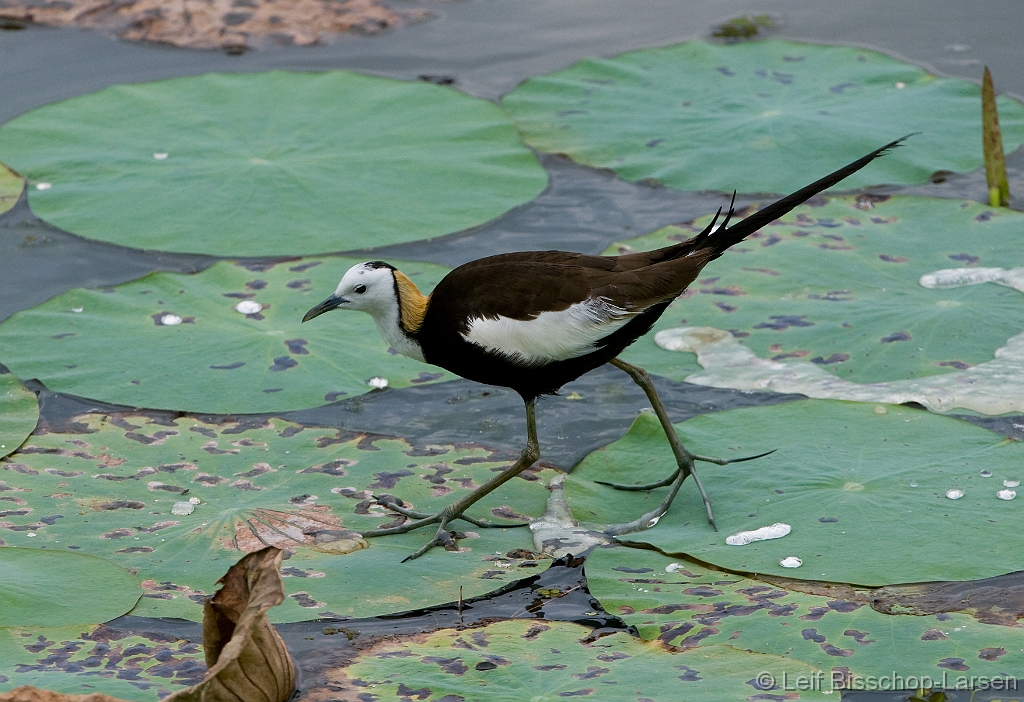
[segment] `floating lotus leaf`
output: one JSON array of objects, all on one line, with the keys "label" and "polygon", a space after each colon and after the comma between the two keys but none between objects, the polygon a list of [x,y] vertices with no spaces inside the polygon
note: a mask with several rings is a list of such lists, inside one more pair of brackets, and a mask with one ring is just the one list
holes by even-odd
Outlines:
[{"label": "floating lotus leaf", "polygon": [[[659,644],[638,642],[625,631],[597,638],[589,630],[576,624],[517,620],[493,624],[480,630],[439,632],[402,641],[389,640],[361,653],[351,666],[328,672],[329,687],[309,692],[314,700],[338,699],[368,689],[389,699],[452,700],[482,699],[513,702],[581,697],[629,700],[758,700],[781,699],[782,689],[758,685],[758,673],[785,669],[806,679],[825,674],[811,666],[774,655],[758,654],[719,644],[685,652],[671,652]],[[825,700],[824,692],[812,690],[785,691],[785,700]]]},{"label": "floating lotus leaf", "polygon": [[0,164],[0,213],[6,212],[14,207],[24,187],[24,182],[22,178],[1,163]]},{"label": "floating lotus leaf", "polygon": [[788,590],[781,586],[712,570],[647,550],[621,548],[597,550],[588,557],[586,568],[588,586],[607,611],[636,626],[642,638],[700,651],[707,645],[724,644],[760,652],[786,651],[787,663],[778,669],[768,668],[781,685],[783,672],[792,683],[797,677],[787,666],[798,661],[827,671],[823,689],[914,689],[918,687],[960,689],[981,685],[979,675],[993,682],[994,691],[1016,683],[1015,674],[1024,664],[1024,629],[1016,626],[999,626],[981,623],[967,614],[943,613],[927,616],[890,615],[877,612],[867,604],[871,592],[844,592],[816,595]]},{"label": "floating lotus leaf", "polygon": [[[370,317],[364,313],[337,312],[301,325],[302,314],[333,292],[343,273],[359,259],[325,258],[273,264],[218,263],[198,275],[159,273],[106,290],[71,290],[33,309],[12,315],[0,328],[0,355],[20,377],[40,379],[51,389],[129,406],[215,413],[253,413],[307,408],[372,390],[370,378],[384,377],[392,388],[454,377],[432,366],[389,353]],[[428,291],[448,270],[432,264],[404,263],[403,270]]]},{"label": "floating lotus leaf", "polygon": [[[137,580],[123,568],[109,561],[83,554],[39,548],[15,548],[3,547],[0,551],[0,627],[44,627],[105,622],[126,613],[134,607],[142,593]],[[0,502],[0,525],[11,526],[10,517],[19,517],[31,512],[31,508],[5,509],[16,506],[8,502]],[[34,532],[27,531],[26,537],[36,536]]]},{"label": "floating lotus leaf", "polygon": [[[656,331],[683,326],[727,329],[760,358],[780,363],[811,362],[841,379],[859,383],[876,383],[946,374],[991,361],[995,351],[1024,329],[1024,307],[1018,292],[995,284],[932,290],[919,284],[921,277],[941,269],[1024,265],[1020,243],[1024,214],[963,201],[910,197],[876,198],[835,198],[820,206],[802,206],[712,262],[684,296],[674,302],[656,325]],[[693,356],[660,350],[651,338],[645,338],[626,351],[625,358],[655,373],[681,380],[700,369]],[[610,248],[606,253],[616,253],[623,245],[645,251],[688,238],[705,222],[703,218],[689,228],[669,227]]]},{"label": "floating lotus leaf", "polygon": [[[134,634],[104,626],[91,625],[56,628],[30,628],[0,629],[0,693],[26,684],[68,694],[105,693],[119,699],[153,702],[179,689],[200,682],[206,671],[202,646],[170,635],[152,633]],[[82,608],[88,610],[87,602]]]},{"label": "floating lotus leaf", "polygon": [[[629,181],[651,178],[677,189],[788,193],[906,133],[921,132],[903,147],[842,182],[838,188],[851,189],[879,183],[924,183],[935,170],[972,171],[982,166],[979,86],[962,79],[938,78],[913,65],[861,48],[769,40],[728,45],[697,41],[626,53],[610,59],[588,58],[558,72],[528,80],[501,101],[530,145],[543,151],[563,153],[584,164],[613,170]],[[1008,152],[1024,142],[1024,105],[1005,97],[999,100],[1000,123]]]},{"label": "floating lotus leaf", "polygon": [[0,457],[13,452],[32,432],[36,425],[38,417],[38,404],[35,394],[27,390],[13,374],[0,372]]},{"label": "floating lotus leaf", "polygon": [[[396,494],[412,509],[435,512],[488,479],[508,462],[486,449],[469,446],[413,446],[405,441],[326,429],[308,429],[283,421],[214,424],[187,417],[172,420],[133,415],[89,415],[78,417],[73,425],[80,433],[53,433],[34,436],[19,452],[0,462],[0,476],[5,482],[0,496],[11,508],[0,521],[0,536],[10,545],[65,549],[101,556],[134,571],[146,592],[132,614],[202,619],[202,603],[224,571],[243,554],[271,545],[293,552],[284,563],[285,603],[269,611],[272,621],[298,621],[324,616],[369,616],[456,601],[461,587],[465,598],[478,596],[537,571],[536,567],[521,570],[503,554],[513,549],[532,549],[529,529],[486,529],[460,542],[463,552],[451,553],[439,550],[406,565],[399,562],[433,534],[429,530],[365,541],[356,534],[394,521],[391,514],[371,505],[370,494]],[[544,512],[547,472],[528,472],[498,489],[471,510],[471,515],[500,522],[521,521]],[[472,532],[470,524],[455,522],[455,527]]]},{"label": "floating lotus leaf", "polygon": [[[1005,483],[1023,479],[1024,445],[960,420],[905,407],[808,399],[764,408],[741,409],[700,416],[676,426],[687,448],[704,455],[736,458],[775,449],[775,453],[753,462],[719,467],[702,463],[701,478],[713,504],[718,533],[707,524],[697,490],[688,480],[667,514],[652,529],[619,537],[624,541],[649,544],[669,554],[685,554],[732,570],[873,586],[897,583],[979,579],[1024,569],[1024,535],[1017,527],[1022,506],[1018,500],[999,499]],[[667,476],[676,467],[659,424],[651,414],[642,414],[624,438],[590,455],[566,479],[566,494],[575,517],[582,521],[612,523],[629,521],[658,505],[666,489],[630,494],[590,482],[645,483]],[[736,546],[725,543],[728,536],[779,523],[790,525],[793,531],[784,537]],[[792,555],[802,560],[801,568],[783,568],[779,562]],[[948,499],[949,490],[963,491],[961,499]]]},{"label": "floating lotus leaf", "polygon": [[0,128],[0,157],[30,179],[30,206],[44,220],[79,235],[137,248],[231,256],[303,255],[375,247],[435,237],[483,223],[536,196],[546,187],[546,174],[496,105],[438,85],[365,76],[348,72],[302,73],[276,71],[257,74],[212,74],[111,88],[32,110]]}]

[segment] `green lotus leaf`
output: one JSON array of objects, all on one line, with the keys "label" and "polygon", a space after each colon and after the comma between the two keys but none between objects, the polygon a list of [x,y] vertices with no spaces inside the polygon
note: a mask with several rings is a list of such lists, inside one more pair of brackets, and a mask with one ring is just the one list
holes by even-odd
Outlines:
[{"label": "green lotus leaf", "polygon": [[[47,627],[106,622],[124,614],[133,608],[142,594],[138,581],[122,567],[102,558],[66,551],[51,550],[44,548],[0,547],[0,571],[4,574],[0,582],[0,627]],[[3,509],[0,525],[12,526],[6,519],[31,509],[11,510]],[[26,532],[26,536],[34,536],[34,532]]]},{"label": "green lotus leaf", "polygon": [[231,256],[301,255],[369,248],[436,237],[483,223],[536,196],[546,187],[546,174],[497,106],[427,82],[406,82],[339,71],[308,73],[276,71],[264,73],[214,74],[113,87],[32,110],[0,128],[0,157],[29,178],[32,211],[56,226],[79,235],[137,248]]},{"label": "green lotus leaf", "polygon": [[7,168],[4,164],[0,163],[0,213],[6,212],[14,207],[24,187],[24,181],[21,176]]},{"label": "green lotus leaf", "polygon": [[[530,145],[542,151],[564,153],[582,164],[611,169],[629,181],[651,178],[678,189],[754,192],[789,192],[909,132],[922,132],[901,148],[845,180],[837,187],[851,189],[879,183],[924,183],[935,170],[972,171],[982,166],[979,86],[961,79],[942,78],[878,52],[860,48],[768,40],[727,45],[698,41],[626,53],[610,59],[587,58],[563,70],[526,81],[501,101]],[[1024,105],[1003,96],[998,103],[1004,143],[1010,152],[1024,142]]]},{"label": "green lotus leaf", "polygon": [[197,683],[203,678],[206,668],[202,646],[164,634],[133,634],[101,625],[73,627],[0,629],[0,692],[27,685],[67,694],[103,693],[122,699],[153,702],[183,687]]},{"label": "green lotus leaf", "polygon": [[798,700],[830,699],[823,690],[785,690],[770,685],[758,686],[758,676],[768,671],[787,672],[792,680],[821,679],[825,673],[809,665],[777,655],[757,654],[724,645],[707,646],[691,651],[671,652],[661,645],[639,642],[623,631],[598,638],[590,636],[590,630],[576,624],[519,620],[493,624],[475,631],[443,631],[405,641],[389,640],[361,653],[354,663],[331,675],[331,695],[340,699],[369,688],[385,699],[522,701],[585,697],[625,700],[762,700],[775,699]]},{"label": "green lotus leaf", "polygon": [[[343,273],[358,259],[320,258],[274,264],[220,262],[196,275],[157,273],[107,290],[72,289],[33,309],[17,313],[0,325],[0,356],[20,378],[38,378],[51,389],[129,406],[215,413],[253,413],[307,408],[372,390],[369,379],[380,376],[393,388],[454,377],[440,369],[388,352],[371,318],[367,314],[337,312],[301,325],[302,314],[333,292]],[[401,268],[418,284],[429,290],[448,270],[434,264],[404,263]]]},{"label": "green lotus leaf", "polygon": [[923,616],[879,614],[865,602],[872,594],[862,592],[857,599],[847,599],[844,592],[828,596],[801,593],[773,584],[707,569],[690,562],[680,562],[659,553],[638,549],[616,548],[593,551],[585,564],[588,586],[605,608],[637,628],[642,638],[686,648],[722,644],[764,653],[785,651],[788,660],[803,662],[829,672],[824,689],[902,689],[929,688],[966,689],[970,675],[978,686],[980,675],[995,683],[995,691],[1016,682],[1014,674],[1024,663],[1024,628],[983,623],[967,614],[951,613]]},{"label": "green lotus leaf", "polygon": [[[465,598],[475,597],[537,572],[536,563],[520,569],[523,560],[504,557],[512,549],[533,549],[529,529],[480,529],[456,521],[455,527],[471,533],[457,553],[437,550],[411,563],[399,563],[433,535],[433,529],[363,541],[357,534],[394,521],[395,516],[372,504],[371,494],[391,493],[415,510],[435,512],[482,483],[508,463],[488,449],[470,446],[413,446],[403,440],[356,434],[336,429],[308,429],[279,419],[215,424],[188,417],[170,419],[135,414],[91,415],[76,417],[71,425],[78,433],[49,433],[32,437],[21,450],[0,463],[0,476],[5,482],[0,498],[13,502],[0,523],[0,535],[9,545],[72,549],[111,560],[135,572],[146,593],[132,614],[201,620],[202,602],[228,567],[244,554],[271,544],[292,553],[282,568],[287,596],[284,604],[268,612],[273,621],[299,621],[324,616],[371,616],[456,601],[461,587]],[[472,516],[506,524],[542,514],[548,493],[543,484],[553,471],[530,471],[501,487],[470,510]]]},{"label": "green lotus leaf", "polygon": [[0,458],[13,452],[33,431],[37,423],[39,411],[36,395],[25,388],[13,374],[3,372],[4,368],[0,364]]},{"label": "green lotus leaf", "polygon": [[[996,284],[931,290],[920,285],[921,277],[942,269],[1024,265],[1019,241],[1024,215],[964,201],[912,197],[835,198],[820,206],[801,206],[711,263],[687,292],[670,306],[654,329],[658,331],[683,326],[725,329],[762,359],[787,364],[812,362],[838,378],[857,383],[886,382],[947,374],[991,361],[995,351],[1024,330],[1024,310],[1018,293]],[[629,349],[624,357],[654,373],[681,380],[701,369],[692,355],[662,350],[648,336]],[[611,247],[606,253],[617,253],[624,246],[645,251],[688,238],[706,222],[703,218],[690,227],[670,227]]]},{"label": "green lotus leaf", "polygon": [[[702,481],[711,499],[719,532],[711,530],[696,488],[687,480],[668,513],[652,529],[619,537],[624,541],[648,544],[670,554],[683,554],[732,570],[871,586],[926,581],[972,580],[1024,569],[1024,534],[1013,526],[1019,519],[1020,502],[999,498],[1005,483],[1021,479],[1024,445],[963,421],[905,407],[807,399],[768,407],[735,410],[699,416],[676,426],[687,448],[702,455],[736,458],[775,449],[775,453],[753,462],[720,467],[698,463]],[[621,440],[591,454],[567,477],[565,491],[574,516],[583,522],[624,523],[657,506],[666,490],[631,493],[592,483],[597,480],[631,484],[652,482],[671,473],[676,466],[657,419],[644,412]],[[785,537],[739,545],[727,545],[727,537],[780,523],[793,529]],[[802,560],[801,568],[784,568],[779,562],[792,555]],[[959,500],[946,497],[950,490],[963,491]]]}]

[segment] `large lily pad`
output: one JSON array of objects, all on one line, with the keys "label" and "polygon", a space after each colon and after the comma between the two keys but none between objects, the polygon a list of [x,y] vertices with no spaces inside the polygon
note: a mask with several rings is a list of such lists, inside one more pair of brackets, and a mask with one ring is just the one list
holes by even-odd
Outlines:
[{"label": "large lily pad", "polygon": [[26,389],[13,374],[3,372],[4,368],[0,365],[0,457],[10,454],[29,436],[35,427],[38,419],[38,403],[35,394]]},{"label": "large lily pad", "polygon": [[[624,536],[620,540],[650,544],[667,553],[683,553],[733,570],[866,585],[983,578],[1024,569],[1024,534],[1013,525],[1019,523],[1021,503],[998,497],[1007,481],[1021,480],[1024,445],[962,421],[905,407],[818,400],[808,400],[761,408],[742,409],[697,417],[676,426],[687,447],[703,455],[738,457],[772,449],[777,452],[753,462],[720,467],[705,465],[700,475],[712,501],[719,532],[708,526],[697,491],[688,480],[669,512],[650,530]],[[653,508],[663,497],[665,489],[629,494],[590,482],[596,480],[624,483],[650,482],[669,474],[676,467],[657,419],[645,412],[622,439],[588,456],[566,480],[566,494],[575,517],[586,522],[624,523]],[[728,536],[779,523],[793,527],[788,536],[738,546],[726,544]],[[802,560],[802,568],[783,568],[779,562],[792,555]],[[963,490],[961,499],[948,499],[949,490]]]},{"label": "large lily pad", "polygon": [[0,629],[0,692],[24,685],[70,694],[104,693],[118,698],[146,702],[155,702],[172,692],[201,681],[206,671],[202,646],[170,635],[150,633],[133,634],[101,625],[55,628],[30,628]]},{"label": "large lily pad", "polygon": [[[436,368],[389,352],[368,314],[337,312],[302,326],[303,313],[333,292],[341,276],[357,259],[327,258],[273,264],[239,264],[223,261],[196,275],[159,273],[107,290],[71,290],[35,308],[14,315],[0,326],[0,355],[22,378],[37,378],[54,390],[130,406],[216,413],[252,413],[307,408],[372,390],[369,379],[384,377],[393,388],[454,377]],[[429,290],[448,270],[431,264],[407,263],[400,265],[415,282]],[[240,303],[262,306],[249,315],[237,310]]]},{"label": "large lily pad", "polygon": [[338,699],[348,693],[353,698],[368,687],[386,699],[449,700],[492,700],[496,702],[587,697],[622,700],[764,700],[777,699],[796,700],[829,699],[826,691],[807,689],[797,691],[759,684],[759,673],[787,670],[793,678],[811,679],[824,674],[815,667],[779,656],[753,653],[722,645],[679,653],[671,652],[658,643],[640,643],[623,631],[595,639],[584,626],[558,622],[536,622],[519,620],[494,624],[476,631],[443,631],[405,641],[388,640],[365,652],[350,666],[329,672],[330,686],[310,692],[313,700]]},{"label": "large lily pad", "polygon": [[[777,362],[810,361],[845,381],[867,383],[919,378],[957,371],[992,360],[995,351],[1024,329],[1024,310],[1017,292],[993,284],[930,290],[919,283],[921,277],[944,268],[1024,264],[1019,244],[1024,215],[964,201],[909,197],[875,198],[835,198],[820,206],[802,206],[712,262],[685,295],[672,304],[655,327],[657,331],[680,326],[705,326],[728,330],[759,357]],[[660,350],[649,337],[629,348],[624,357],[652,372],[680,380],[699,370],[694,357]],[[668,227],[612,247],[605,253],[616,253],[623,246],[647,251],[693,236],[692,227]]]},{"label": "large lily pad", "polygon": [[[462,552],[435,551],[409,564],[400,560],[423,544],[433,531],[363,541],[357,534],[394,521],[392,514],[370,504],[370,494],[392,493],[416,510],[434,512],[486,480],[507,463],[487,449],[470,446],[413,446],[404,441],[324,429],[306,429],[284,421],[214,424],[191,418],[163,419],[129,415],[83,415],[75,420],[80,433],[35,435],[19,452],[0,463],[8,510],[0,522],[0,534],[9,544],[69,548],[106,558],[134,571],[146,592],[133,614],[202,619],[201,603],[228,566],[244,553],[273,545],[292,552],[284,567],[286,602],[268,613],[274,621],[297,621],[323,616],[369,616],[456,601],[461,587],[465,598],[478,596],[538,570],[517,568],[523,560],[504,557],[509,550],[533,548],[529,529],[482,529],[478,537],[461,540]],[[519,521],[543,513],[547,492],[542,482],[551,475],[542,470],[507,483],[471,509],[471,515],[500,522]],[[473,531],[469,524],[456,522],[455,527]]]},{"label": "large lily pad", "polygon": [[[909,132],[922,131],[906,146],[847,179],[838,188],[850,189],[878,183],[923,183],[936,170],[971,171],[981,166],[980,87],[964,80],[941,78],[880,53],[859,48],[771,40],[727,45],[698,41],[626,53],[611,59],[587,58],[562,71],[528,80],[501,101],[530,145],[543,151],[564,153],[584,164],[611,169],[629,181],[652,178],[678,189],[788,193],[877,147]],[[1006,149],[1015,150],[1024,140],[1024,105],[1004,97],[998,104]]]},{"label": "large lily pad", "polygon": [[[137,580],[123,568],[101,558],[71,552],[34,548],[16,548],[0,547],[0,570],[3,574],[0,584],[0,627],[16,627],[33,626],[46,627],[105,622],[126,613],[133,608],[142,594]],[[30,511],[24,508],[15,512]]]},{"label": "large lily pad", "polygon": [[967,688],[969,676],[975,676],[971,687],[980,686],[979,675],[1006,686],[1024,663],[1024,628],[983,624],[966,614],[948,613],[926,616],[886,615],[873,610],[862,598],[846,599],[846,593],[814,595],[788,590],[780,586],[712,570],[646,550],[619,548],[594,551],[586,562],[587,585],[605,608],[636,627],[642,638],[700,651],[707,645],[724,644],[767,653],[785,651],[787,659],[801,661],[829,672],[824,688],[861,689]]},{"label": "large lily pad", "polygon": [[0,128],[0,157],[31,180],[30,204],[36,213],[54,225],[83,236],[137,248],[222,255],[299,255],[369,248],[439,236],[482,223],[538,195],[546,184],[546,175],[497,106],[442,86],[364,76],[348,72],[300,73],[278,71],[259,74],[217,74],[114,87],[33,110]]}]

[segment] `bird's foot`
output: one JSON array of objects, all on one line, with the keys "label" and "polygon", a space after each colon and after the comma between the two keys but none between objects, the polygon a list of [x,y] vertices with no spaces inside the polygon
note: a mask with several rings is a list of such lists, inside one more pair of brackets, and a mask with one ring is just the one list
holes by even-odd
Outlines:
[{"label": "bird's foot", "polygon": [[463,511],[466,507],[459,508],[461,500],[453,503],[436,514],[423,513],[407,508],[402,500],[392,495],[384,494],[374,497],[377,503],[398,514],[412,520],[398,526],[375,530],[363,533],[362,537],[367,538],[406,533],[428,525],[439,524],[435,536],[420,549],[406,557],[402,563],[419,557],[435,546],[439,546],[449,551],[458,551],[458,540],[466,538],[466,534],[448,528],[448,523],[458,518],[480,528],[511,528],[528,526],[529,522],[503,523],[489,522],[464,515]]},{"label": "bird's foot", "polygon": [[722,466],[756,459],[772,454],[774,450],[748,457],[726,459],[690,454],[683,449],[689,461],[681,461],[678,468],[667,478],[651,483],[630,485],[613,483],[604,481],[594,481],[600,484],[624,491],[645,491],[662,487],[671,486],[669,494],[658,508],[625,525],[620,525],[621,531],[617,528],[615,533],[619,534],[642,530],[653,527],[671,504],[679,488],[687,475],[692,475],[702,498],[710,525],[717,531],[710,500],[701,482],[693,464],[697,460]]}]

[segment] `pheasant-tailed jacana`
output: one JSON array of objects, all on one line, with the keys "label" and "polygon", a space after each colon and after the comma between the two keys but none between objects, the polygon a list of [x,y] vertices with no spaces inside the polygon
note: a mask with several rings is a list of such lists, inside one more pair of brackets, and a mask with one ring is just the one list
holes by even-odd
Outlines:
[{"label": "pheasant-tailed jacana", "polygon": [[672,486],[659,508],[618,529],[617,534],[650,527],[668,508],[686,476],[692,475],[704,500],[709,520],[714,527],[710,503],[693,467],[696,459],[723,465],[732,461],[695,455],[683,447],[646,371],[616,358],[620,352],[648,331],[669,305],[695,279],[706,264],[722,255],[727,249],[825,189],[831,187],[903,141],[904,137],[880,148],[729,227],[733,208],[716,228],[721,209],[709,226],[692,239],[659,250],[606,257],[558,251],[541,251],[501,254],[466,263],[449,272],[426,297],[409,278],[387,263],[378,260],[356,265],[346,272],[334,294],[305,313],[303,323],[335,308],[369,312],[385,341],[400,354],[441,367],[470,380],[511,388],[521,395],[526,405],[528,441],[517,462],[466,496],[433,515],[414,512],[392,498],[380,502],[385,506],[412,519],[403,525],[366,533],[365,537],[404,533],[429,524],[439,524],[435,537],[405,561],[420,556],[435,544],[453,549],[457,536],[446,525],[457,517],[479,526],[494,526],[463,515],[468,507],[534,463],[539,457],[534,408],[538,396],[555,393],[561,386],[608,362],[626,372],[647,394],[672,446],[679,467],[672,476],[655,484],[614,487],[635,490]]}]

